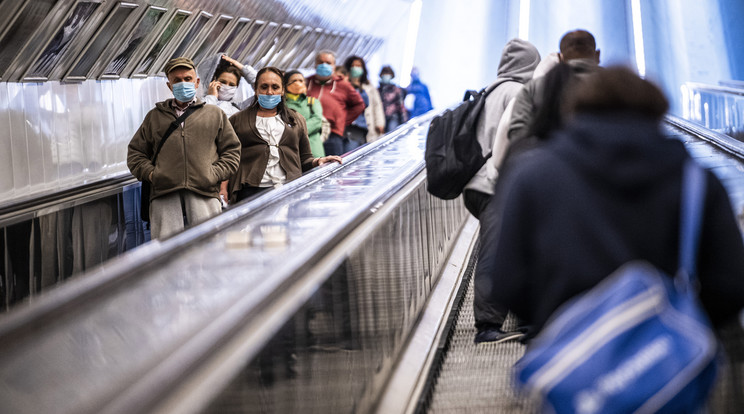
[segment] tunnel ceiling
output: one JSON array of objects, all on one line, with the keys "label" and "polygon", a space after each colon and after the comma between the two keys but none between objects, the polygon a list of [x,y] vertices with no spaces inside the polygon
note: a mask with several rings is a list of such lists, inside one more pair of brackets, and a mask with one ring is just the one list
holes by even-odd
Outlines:
[{"label": "tunnel ceiling", "polygon": [[73,82],[88,79],[112,79],[161,75],[164,64],[170,57],[186,55],[197,63],[214,52],[227,52],[242,61],[258,67],[269,65],[299,68],[311,66],[313,52],[320,49],[336,50],[340,56],[355,54],[368,57],[378,49],[409,8],[411,0],[242,0],[155,0],[149,1],[63,0],[0,1],[0,81],[40,82],[55,80]]}]

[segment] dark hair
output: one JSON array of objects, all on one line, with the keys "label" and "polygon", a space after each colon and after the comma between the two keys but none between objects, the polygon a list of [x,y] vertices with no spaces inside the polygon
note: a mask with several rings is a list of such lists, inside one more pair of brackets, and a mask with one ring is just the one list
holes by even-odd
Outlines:
[{"label": "dark hair", "polygon": [[576,80],[570,65],[563,63],[559,63],[544,75],[542,81],[543,88],[542,105],[538,107],[537,111],[531,121],[529,129],[529,135],[534,136],[541,140],[546,140],[551,132],[562,127],[564,119],[564,115],[562,111],[565,99],[565,92],[571,87]]},{"label": "dark hair", "polygon": [[382,67],[380,72],[380,76],[382,76],[383,73],[387,73],[391,74],[393,78],[395,77],[395,73],[390,65],[386,65]]},{"label": "dark hair", "polygon": [[[285,86],[289,84],[289,81],[292,76],[296,74],[301,74],[303,73],[298,70],[292,70],[284,72],[283,81],[283,82]],[[303,77],[304,79],[304,74]]]},{"label": "dark hair", "polygon": [[360,84],[369,84],[366,63],[362,57],[355,55],[353,55],[348,57],[345,61],[343,65],[350,74],[351,72],[351,66],[356,60],[360,61],[363,69],[363,73],[360,77]]},{"label": "dark hair", "polygon": [[[297,122],[294,111],[290,110],[286,105],[285,94],[281,93],[281,100],[277,107],[277,112],[282,120],[286,123],[292,126],[295,126]],[[269,66],[263,68],[258,71],[254,85],[254,90],[258,96],[258,84],[260,77],[267,72],[272,72],[278,76],[282,83],[282,90],[286,92],[286,84],[283,72],[279,68]],[[249,107],[251,109],[255,108],[257,109],[260,107],[257,96]]]},{"label": "dark hair", "polygon": [[562,38],[559,45],[561,54],[565,60],[568,60],[582,58],[589,58],[595,56],[596,52],[596,44],[594,36],[588,31],[579,29],[566,33]]},{"label": "dark hair", "polygon": [[242,78],[242,72],[238,68],[223,60],[218,65],[215,70],[212,80],[217,80],[220,75],[224,73],[229,73],[235,75],[237,79],[237,84],[239,85]]},{"label": "dark hair", "polygon": [[349,76],[349,71],[343,66],[336,66],[334,72],[336,72],[346,76]]},{"label": "dark hair", "polygon": [[566,107],[569,112],[582,113],[633,112],[659,121],[669,108],[669,103],[660,89],[650,82],[641,78],[628,68],[620,66],[616,66],[599,70],[580,82],[575,89],[568,93]]}]

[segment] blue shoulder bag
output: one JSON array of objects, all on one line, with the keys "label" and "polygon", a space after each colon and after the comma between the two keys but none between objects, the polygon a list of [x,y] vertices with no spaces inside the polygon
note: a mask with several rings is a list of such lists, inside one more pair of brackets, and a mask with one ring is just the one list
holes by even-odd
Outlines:
[{"label": "blue shoulder bag", "polygon": [[685,165],[682,187],[679,270],[674,278],[664,274],[648,262],[636,261],[625,264],[592,289],[565,304],[555,312],[540,334],[531,342],[525,355],[515,366],[517,388],[543,400],[543,412],[588,414],[597,413],[696,413],[705,403],[716,378],[719,349],[717,341],[697,298],[696,256],[705,196],[705,172],[692,161]]}]

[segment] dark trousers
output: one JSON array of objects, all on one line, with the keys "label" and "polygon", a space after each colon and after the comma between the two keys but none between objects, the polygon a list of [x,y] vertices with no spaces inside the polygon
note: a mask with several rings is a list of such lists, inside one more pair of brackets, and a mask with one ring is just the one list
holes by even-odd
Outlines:
[{"label": "dark trousers", "polygon": [[355,141],[350,141],[349,139],[334,133],[331,133],[327,140],[323,144],[326,155],[342,155],[347,153],[360,146],[360,144]]},{"label": "dark trousers", "polygon": [[[494,328],[501,328],[508,313],[508,309],[495,302],[490,299],[490,293],[493,284],[490,275],[479,272],[476,270],[474,277],[474,297],[473,306],[475,325],[478,331]],[[479,219],[490,201],[491,195],[473,190],[464,190],[463,195],[464,203],[469,212],[475,217]]]},{"label": "dark trousers", "polygon": [[236,203],[249,198],[253,196],[264,192],[274,187],[255,187],[244,185],[241,189],[236,192]]}]

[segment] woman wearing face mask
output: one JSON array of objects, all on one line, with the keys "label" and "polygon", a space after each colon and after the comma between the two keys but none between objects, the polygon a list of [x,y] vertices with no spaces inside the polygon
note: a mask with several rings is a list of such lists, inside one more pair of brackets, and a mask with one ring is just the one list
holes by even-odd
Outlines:
[{"label": "woman wearing face mask", "polygon": [[321,131],[323,119],[322,114],[323,110],[319,100],[306,95],[307,89],[304,76],[298,71],[289,71],[284,74],[284,81],[286,85],[285,100],[287,107],[294,110],[304,117],[306,123],[308,136],[312,154],[316,157],[324,157],[325,153],[321,136]]},{"label": "woman wearing face mask", "polygon": [[362,57],[356,56],[350,56],[345,61],[344,66],[349,73],[349,80],[352,85],[362,97],[365,103],[365,109],[363,114],[356,118],[354,122],[346,129],[346,134],[348,138],[357,140],[362,143],[375,141],[379,136],[385,132],[385,116],[379,92],[368,79],[366,65]]},{"label": "woman wearing face mask", "polygon": [[200,72],[209,74],[203,79],[211,79],[204,96],[204,100],[207,104],[218,105],[229,117],[246,107],[253,97],[251,96],[247,99],[240,102],[235,100],[236,93],[238,89],[241,78],[244,78],[251,85],[256,81],[256,71],[251,65],[245,65],[230,57],[224,54],[220,54],[204,61],[200,66]]},{"label": "woman wearing face mask", "polygon": [[379,90],[386,119],[386,126],[385,131],[390,132],[408,120],[408,114],[404,104],[404,91],[392,82],[395,75],[393,69],[387,65],[382,67],[380,74],[380,85]]},{"label": "woman wearing face mask", "polygon": [[343,162],[339,156],[312,157],[305,119],[287,106],[284,96],[285,88],[282,71],[274,67],[265,67],[258,72],[254,88],[258,97],[249,107],[230,117],[230,121],[241,143],[241,161],[237,172],[222,189],[229,194],[231,202],[239,201],[297,178],[305,171],[329,162]]}]

